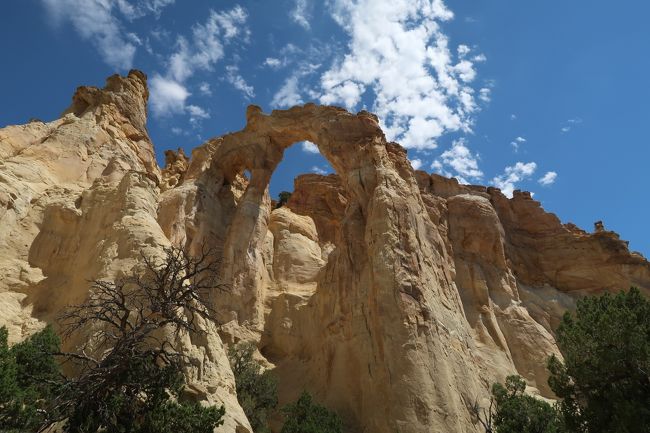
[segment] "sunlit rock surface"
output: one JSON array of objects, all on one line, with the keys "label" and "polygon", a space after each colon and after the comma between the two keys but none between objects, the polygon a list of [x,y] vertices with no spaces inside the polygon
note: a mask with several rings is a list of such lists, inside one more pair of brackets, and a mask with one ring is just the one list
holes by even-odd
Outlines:
[{"label": "sunlit rock surface", "polygon": [[[176,245],[194,253],[207,246],[217,251],[226,292],[214,291],[220,327],[205,322],[206,336],[185,336],[179,344],[193,361],[189,373],[191,393],[206,402],[226,405],[226,423],[216,431],[244,433],[251,429],[236,399],[233,376],[225,355],[225,346],[241,340],[253,340],[279,377],[281,405],[295,398],[305,389],[341,415],[352,432],[478,432],[467,407],[487,397],[490,384],[516,372],[524,377],[533,392],[553,397],[546,383],[545,358],[558,351],[552,334],[561,317],[580,296],[637,286],[649,293],[650,264],[602,226],[590,234],[545,212],[526,192],[516,192],[511,200],[494,188],[460,185],[454,180],[413,170],[401,146],[387,142],[374,114],[310,104],[266,115],[253,105],[246,111],[247,125],[242,131],[209,140],[188,157],[182,152],[166,151],[166,167],[159,169],[146,128],[147,87],[145,74],[133,70],[127,77],[111,76],[105,88],[80,87],[60,120],[0,128],[0,308],[0,325],[8,326],[12,343],[24,338],[55,319],[65,306],[81,302],[88,296],[89,280],[112,279],[137,268],[141,254],[162,255],[165,246]],[[274,209],[268,191],[269,182],[287,147],[304,139],[315,143],[337,174],[299,176],[287,205]]]}]

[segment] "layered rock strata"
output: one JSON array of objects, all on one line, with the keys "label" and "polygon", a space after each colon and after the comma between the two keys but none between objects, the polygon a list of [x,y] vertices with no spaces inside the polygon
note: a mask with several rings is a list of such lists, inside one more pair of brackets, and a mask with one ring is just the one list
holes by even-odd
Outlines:
[{"label": "layered rock strata", "polygon": [[[140,254],[159,255],[171,244],[193,253],[205,247],[217,250],[226,291],[213,293],[220,325],[205,323],[206,335],[183,337],[182,348],[194,361],[187,371],[195,398],[226,406],[226,424],[217,431],[243,433],[251,428],[236,400],[232,375],[223,346],[243,340],[254,341],[280,380],[280,403],[293,400],[304,388],[342,415],[350,431],[415,433],[427,431],[478,432],[467,408],[486,397],[491,383],[515,372],[525,377],[532,391],[552,398],[546,382],[545,358],[558,351],[552,334],[563,313],[582,295],[637,286],[650,291],[650,264],[613,233],[602,228],[591,234],[561,222],[523,191],[508,199],[495,188],[460,185],[455,180],[412,170],[403,147],[387,141],[374,114],[309,104],[266,114],[253,105],[246,111],[247,125],[242,131],[215,138],[194,149],[189,159],[183,152],[166,151],[164,169],[158,167],[146,128],[146,76],[134,70],[126,77],[110,76],[104,89],[82,87],[76,91],[72,105],[59,120],[0,128],[0,269],[6,277],[0,283],[0,324],[9,326],[11,341],[18,341],[54,319],[65,306],[83,301],[88,295],[88,280],[115,278],[137,267]],[[303,140],[313,141],[337,173],[331,176],[305,175],[296,178],[294,191],[287,205],[274,209],[268,191],[270,179],[288,147]]]}]

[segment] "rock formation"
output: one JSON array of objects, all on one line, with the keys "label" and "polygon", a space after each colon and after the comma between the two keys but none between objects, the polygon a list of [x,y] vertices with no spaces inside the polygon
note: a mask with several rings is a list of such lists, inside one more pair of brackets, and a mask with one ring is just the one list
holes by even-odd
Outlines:
[{"label": "rock formation", "polygon": [[[59,120],[0,128],[0,272],[0,325],[8,325],[11,341],[18,341],[54,319],[65,306],[83,301],[88,294],[88,280],[114,278],[137,267],[140,254],[156,255],[172,244],[196,253],[203,245],[217,249],[227,293],[214,293],[220,326],[206,323],[206,337],[188,336],[181,344],[196,366],[188,370],[191,390],[203,400],[226,405],[226,424],[217,431],[244,433],[251,428],[236,400],[232,375],[223,346],[242,340],[254,341],[279,378],[281,403],[294,399],[305,388],[343,417],[350,431],[381,432],[477,432],[467,407],[486,396],[491,383],[515,372],[525,377],[532,391],[552,398],[546,382],[545,358],[558,350],[552,333],[563,313],[582,295],[637,286],[650,292],[650,264],[604,227],[590,234],[545,212],[526,192],[517,192],[510,200],[495,188],[461,185],[455,180],[412,170],[403,147],[387,141],[373,114],[311,104],[265,114],[255,105],[247,110],[244,130],[211,140],[193,150],[190,159],[182,151],[165,153],[166,167],[159,169],[146,128],[147,87],[145,74],[132,70],[127,77],[111,76],[104,90],[85,86],[76,91],[72,104]],[[296,179],[294,192],[287,205],[273,210],[268,191],[269,180],[288,147],[304,139],[314,143],[336,171],[336,176],[303,175]]]}]

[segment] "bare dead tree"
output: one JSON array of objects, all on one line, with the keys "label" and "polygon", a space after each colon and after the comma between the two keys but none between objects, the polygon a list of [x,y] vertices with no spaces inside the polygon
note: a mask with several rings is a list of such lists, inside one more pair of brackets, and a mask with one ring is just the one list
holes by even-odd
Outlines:
[{"label": "bare dead tree", "polygon": [[[175,346],[174,342],[181,332],[205,333],[198,320],[217,322],[210,300],[213,291],[226,289],[218,280],[218,265],[212,251],[205,248],[194,258],[180,248],[166,248],[164,260],[143,256],[144,271],[113,281],[93,281],[89,298],[83,304],[69,308],[60,317],[64,338],[76,337],[85,340],[75,353],[57,353],[67,362],[74,363],[79,374],[66,381],[62,394],[54,403],[52,413],[61,414],[60,418],[48,420],[41,430],[65,418],[70,423],[82,424],[87,421],[79,417],[95,416],[98,427],[106,427],[115,416],[115,405],[120,404],[119,417],[139,417],[154,397],[164,402],[170,396],[160,390],[171,389],[178,394],[182,388],[183,379],[180,371],[186,359]],[[124,406],[123,401],[132,402]]]},{"label": "bare dead tree", "polygon": [[489,409],[481,408],[477,400],[470,408],[470,412],[476,422],[478,422],[484,429],[485,433],[494,433],[493,426],[494,404],[495,402],[493,397],[490,397],[490,402]]}]

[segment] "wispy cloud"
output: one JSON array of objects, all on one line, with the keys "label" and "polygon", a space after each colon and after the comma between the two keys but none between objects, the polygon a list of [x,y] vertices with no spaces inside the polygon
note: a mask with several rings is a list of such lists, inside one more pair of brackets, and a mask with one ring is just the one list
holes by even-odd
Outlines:
[{"label": "wispy cloud", "polygon": [[566,133],[572,130],[574,126],[582,123],[582,119],[578,118],[571,118],[573,119],[568,119],[561,128],[560,130],[562,133]]},{"label": "wispy cloud", "polygon": [[190,114],[191,118],[198,120],[200,120],[209,119],[210,117],[209,113],[204,109],[198,106],[194,105],[188,105],[186,108],[188,113]]},{"label": "wispy cloud", "polygon": [[164,8],[175,3],[175,0],[138,0],[140,1],[115,0],[116,3],[120,11],[127,19],[132,20],[141,18],[147,15],[152,14],[158,18]]},{"label": "wispy cloud", "polygon": [[274,96],[270,104],[274,106],[286,107],[301,104],[303,101],[299,87],[299,75],[293,75],[287,78],[282,86]]},{"label": "wispy cloud", "polygon": [[516,185],[520,182],[530,178],[536,170],[537,164],[534,162],[525,163],[521,162],[517,162],[514,166],[510,166],[506,167],[503,174],[492,179],[492,183],[502,191],[507,197],[512,198]]},{"label": "wispy cloud", "polygon": [[[212,71],[217,62],[223,59],[225,52],[225,47],[237,39],[244,40],[248,39],[250,32],[246,25],[248,15],[242,7],[236,6],[228,10],[222,11],[211,10],[205,22],[194,25],[190,39],[180,35],[176,41],[174,53],[167,60],[167,71],[164,76],[158,74],[154,78],[156,82],[152,82],[151,91],[152,111],[155,116],[163,116],[185,112],[190,116],[190,120],[194,125],[206,118],[203,114],[208,112],[196,105],[186,106],[185,102],[191,94],[187,89],[185,82],[198,71]],[[255,96],[253,88],[247,84],[236,66],[226,66],[226,80],[249,97]],[[210,86],[206,83],[201,83],[198,90],[205,95],[211,95]]]},{"label": "wispy cloud", "polygon": [[515,152],[518,152],[520,145],[521,145],[527,141],[524,137],[518,136],[510,143],[513,148]]},{"label": "wispy cloud", "polygon": [[292,20],[296,23],[303,27],[304,29],[309,30],[311,26],[309,21],[311,17],[310,9],[310,5],[308,0],[294,0],[294,6],[289,15]]},{"label": "wispy cloud", "polygon": [[[42,0],[54,25],[60,25],[66,21],[70,21],[81,37],[90,41],[98,51],[105,63],[119,70],[127,70],[132,67],[136,49],[136,44],[133,39],[127,36],[118,19],[113,13],[113,9],[116,3],[104,0]],[[125,6],[126,2],[122,2]]]},{"label": "wispy cloud", "polygon": [[134,59],[138,46],[144,46],[146,50],[150,51],[150,46],[145,38],[144,42],[137,34],[125,30],[120,19],[130,21],[149,15],[154,15],[157,19],[165,7],[172,5],[176,0],[40,0],[44,5],[53,24],[57,26],[69,21],[82,38],[90,41],[97,50],[105,63],[114,68],[122,71],[130,69],[133,65]]},{"label": "wispy cloud", "polygon": [[300,104],[304,103],[303,94],[304,89],[301,85],[301,79],[314,73],[321,65],[304,62],[290,76],[286,78],[283,84],[273,97],[271,103],[272,106],[281,107],[288,107]]},{"label": "wispy cloud", "polygon": [[545,173],[545,175],[538,180],[538,183],[544,186],[548,186],[554,183],[557,177],[557,173],[553,171],[548,171],[550,172]]},{"label": "wispy cloud", "polygon": [[229,83],[233,85],[237,90],[241,91],[244,96],[248,99],[255,97],[255,94],[253,86],[249,85],[245,80],[239,73],[239,68],[235,65],[230,65],[226,67],[226,78]]},{"label": "wispy cloud", "polygon": [[191,41],[182,36],[178,38],[176,50],[169,60],[168,75],[178,82],[183,82],[198,70],[211,71],[217,61],[221,60],[224,55],[224,46],[237,37],[247,38],[250,32],[245,25],[247,18],[247,12],[238,5],[229,10],[216,12],[212,9],[205,23],[193,26]]},{"label": "wispy cloud", "polygon": [[320,167],[316,166],[312,166],[311,168],[311,172],[321,175],[325,175],[329,172],[328,171]]},{"label": "wispy cloud", "polygon": [[202,82],[201,84],[200,82],[199,89],[200,93],[206,96],[211,96],[212,94],[212,92],[210,84],[206,82]]}]

